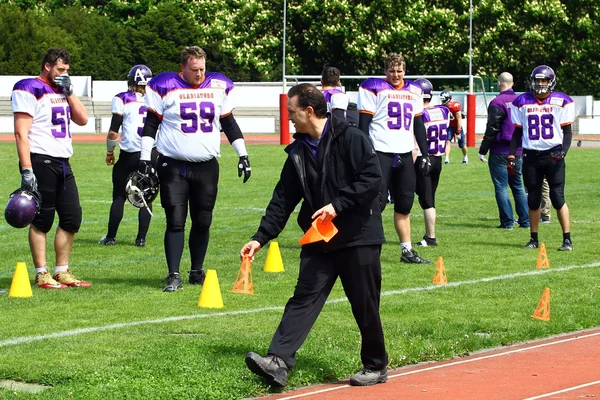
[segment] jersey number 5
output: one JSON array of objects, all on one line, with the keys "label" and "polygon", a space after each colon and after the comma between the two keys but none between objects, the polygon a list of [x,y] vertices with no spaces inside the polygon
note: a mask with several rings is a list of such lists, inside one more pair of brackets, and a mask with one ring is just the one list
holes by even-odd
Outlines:
[{"label": "jersey number 5", "polygon": [[182,132],[189,134],[194,134],[198,131],[199,123],[199,118],[203,120],[200,124],[200,128],[202,132],[208,133],[213,131],[213,123],[215,116],[215,108],[213,102],[202,102],[198,103],[192,102],[180,103],[180,116],[184,121],[181,125]]},{"label": "jersey number 5", "polygon": [[71,138],[71,134],[69,129],[70,121],[70,107],[69,106],[65,107],[52,107],[51,112],[52,110],[51,122],[54,127],[51,130],[52,135],[56,138],[64,138],[68,135]]}]

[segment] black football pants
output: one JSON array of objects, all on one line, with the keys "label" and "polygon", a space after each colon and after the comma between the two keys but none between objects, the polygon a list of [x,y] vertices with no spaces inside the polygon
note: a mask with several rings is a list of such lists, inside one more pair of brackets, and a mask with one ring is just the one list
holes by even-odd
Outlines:
[{"label": "black football pants", "polygon": [[345,293],[351,305],[352,311],[362,336],[361,359],[364,367],[374,370],[379,370],[386,367],[388,359],[385,349],[384,338],[379,312],[381,284],[381,265],[380,261],[381,245],[351,247],[328,253],[315,253],[303,248],[300,255],[300,271],[293,297],[288,300],[279,326],[273,337],[268,353],[278,355],[291,369],[294,365],[296,352],[304,341],[321,311],[338,276],[340,277]]}]

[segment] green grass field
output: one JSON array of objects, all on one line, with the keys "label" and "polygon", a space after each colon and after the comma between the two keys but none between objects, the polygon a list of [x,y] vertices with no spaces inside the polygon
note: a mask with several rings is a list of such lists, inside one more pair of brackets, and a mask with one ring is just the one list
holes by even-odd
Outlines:
[{"label": "green grass field", "polygon": [[[269,393],[271,389],[248,371],[243,360],[247,351],[265,353],[286,302],[293,292],[297,275],[300,231],[293,216],[278,240],[286,272],[280,273],[263,272],[267,248],[257,254],[253,267],[255,295],[230,293],[240,265],[238,251],[255,231],[271,195],[285,155],[281,146],[249,145],[253,176],[245,185],[237,176],[237,158],[231,146],[222,146],[220,187],[205,268],[217,269],[224,309],[197,308],[201,288],[184,283],[184,290],[170,294],[161,292],[166,271],[163,246],[164,214],[157,202],[146,249],[133,246],[137,227],[137,211],[128,203],[114,248],[96,244],[105,235],[111,198],[111,174],[104,162],[104,144],[76,144],[72,163],[79,187],[84,221],[76,237],[70,265],[76,276],[92,282],[94,287],[59,291],[33,289],[33,298],[19,299],[0,295],[0,378],[51,386],[39,395],[0,389],[0,398],[89,399],[241,399]],[[529,237],[528,229],[500,230],[489,169],[477,159],[476,149],[470,149],[470,164],[459,165],[460,152],[454,147],[452,163],[444,167],[437,197],[437,236],[440,246],[421,250],[419,255],[434,261],[442,255],[450,285],[432,286],[435,265],[425,266],[401,264],[398,240],[393,229],[391,207],[385,208],[384,223],[388,243],[382,247],[383,281],[381,311],[391,368],[425,361],[446,359],[480,350],[600,325],[600,249],[598,245],[600,149],[573,148],[568,157],[566,197],[571,213],[574,252],[557,252],[563,237],[554,211],[551,224],[540,226],[540,240],[547,245],[551,269],[535,269],[538,252],[521,249]],[[290,374],[288,388],[346,379],[360,368],[360,337],[339,282],[303,347],[298,351],[296,367]],[[16,263],[24,260],[33,281],[34,271],[27,241],[27,230],[10,228],[2,218],[0,225],[0,288],[8,290]],[[0,193],[5,197],[20,184],[14,143],[0,143],[0,169],[6,171],[0,185]],[[546,286],[551,288],[551,321],[544,322],[530,318]],[[424,235],[423,213],[415,202],[412,221],[413,242]],[[186,279],[190,257],[186,248],[182,262],[182,273]],[[48,264],[54,267],[53,252],[49,247]]]}]

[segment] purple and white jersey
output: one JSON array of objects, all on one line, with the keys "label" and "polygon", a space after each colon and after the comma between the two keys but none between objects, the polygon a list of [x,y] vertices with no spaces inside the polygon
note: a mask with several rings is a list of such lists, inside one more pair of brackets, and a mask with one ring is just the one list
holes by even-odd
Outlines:
[{"label": "purple and white jersey", "polygon": [[39,78],[28,78],[17,82],[14,86],[11,99],[13,113],[25,113],[33,117],[32,125],[28,134],[30,153],[42,154],[60,158],[70,158],[73,153],[70,125],[70,108],[66,96]]},{"label": "purple and white jersey", "polygon": [[359,86],[357,106],[360,113],[366,113],[374,116],[369,127],[369,135],[376,151],[388,153],[406,153],[412,151],[414,147],[414,117],[419,116],[423,113],[422,89],[410,81],[405,81],[402,87],[396,88],[384,79],[380,78],[369,78]]},{"label": "purple and white jersey", "polygon": [[448,139],[448,129],[450,122],[451,111],[445,106],[441,105],[437,105],[430,108],[424,108],[422,116],[425,127],[428,147],[428,154],[431,156],[440,156],[445,154],[446,142]]},{"label": "purple and white jersey", "polygon": [[520,94],[511,105],[511,118],[514,125],[523,128],[522,144],[524,149],[542,151],[549,150],[563,143],[563,137],[562,126],[568,125],[573,123],[575,119],[574,101],[567,95],[561,92],[552,92],[547,98],[540,102],[531,92]]},{"label": "purple and white jersey", "polygon": [[321,90],[327,102],[327,111],[331,113],[334,109],[338,109],[347,110],[349,101],[348,97],[342,90],[335,88],[323,90]]},{"label": "purple and white jersey", "polygon": [[211,72],[207,73],[203,82],[197,87],[192,86],[183,79],[181,75],[175,72],[165,72],[159,74],[148,83],[146,90],[146,105],[148,109],[158,115],[162,120],[160,127],[160,132],[157,136],[157,149],[159,153],[171,158],[193,162],[202,162],[220,156],[220,118],[231,114],[234,108],[231,100],[230,93],[234,86],[232,81],[221,73]]},{"label": "purple and white jersey", "polygon": [[147,109],[144,97],[141,93],[128,91],[117,94],[112,100],[111,113],[121,115],[123,119],[121,130],[121,137],[120,146],[121,150],[132,153],[141,151],[141,136],[143,127],[146,117]]}]

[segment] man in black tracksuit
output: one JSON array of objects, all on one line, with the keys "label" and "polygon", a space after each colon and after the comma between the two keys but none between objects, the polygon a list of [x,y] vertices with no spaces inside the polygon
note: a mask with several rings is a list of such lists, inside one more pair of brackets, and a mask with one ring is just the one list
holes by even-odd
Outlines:
[{"label": "man in black tracksuit", "polygon": [[368,138],[355,126],[327,114],[327,106],[323,94],[312,84],[301,84],[290,88],[288,106],[289,118],[296,127],[295,141],[286,148],[288,155],[272,197],[255,235],[240,251],[240,255],[252,257],[264,245],[279,235],[298,203],[302,201],[297,223],[306,232],[315,218],[332,221],[339,231],[328,243],[322,241],[306,245],[301,249],[299,275],[294,294],[287,303],[281,322],[273,338],[266,358],[251,352],[246,355],[246,364],[254,374],[265,377],[271,386],[284,386],[287,380],[287,373],[294,365],[296,352],[304,341],[317,318],[338,276],[340,278],[362,336],[361,356],[363,368],[349,380],[352,385],[372,385],[387,380],[387,357],[379,311],[381,283],[381,266],[380,259],[381,245],[385,243],[380,210],[381,172],[377,156]]}]

